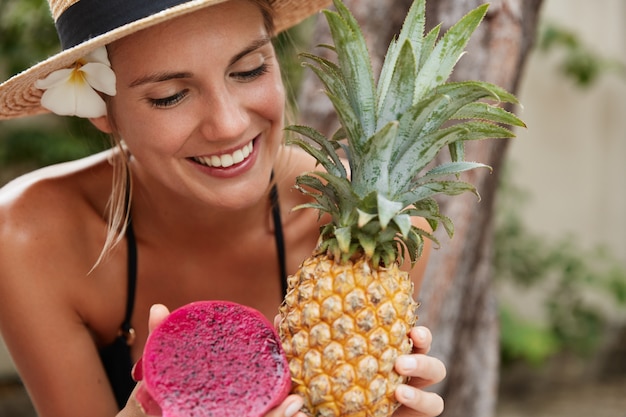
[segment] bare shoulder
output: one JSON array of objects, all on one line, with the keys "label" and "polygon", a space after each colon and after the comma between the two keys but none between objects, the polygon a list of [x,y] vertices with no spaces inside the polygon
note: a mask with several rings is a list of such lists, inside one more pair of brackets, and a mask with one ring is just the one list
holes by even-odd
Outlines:
[{"label": "bare shoulder", "polygon": [[0,243],[3,248],[0,254],[2,262],[1,275],[17,263],[10,260],[29,256],[32,261],[21,264],[23,268],[32,267],[40,261],[47,260],[53,264],[56,256],[61,255],[64,249],[77,250],[85,249],[84,233],[91,228],[91,224],[101,219],[111,182],[105,155],[99,154],[84,159],[48,167],[29,173],[10,182],[0,189]]},{"label": "bare shoulder", "polygon": [[[106,225],[102,215],[111,187],[111,170],[104,153],[91,157],[38,170],[14,180],[0,189],[0,330],[13,359],[39,410],[46,415],[71,415],[70,407],[81,408],[83,399],[109,404],[103,400],[102,389],[96,400],[93,387],[106,378],[94,349],[94,339],[103,334],[102,327],[93,327],[97,313],[104,310],[102,303],[111,309],[111,299],[116,299],[118,293],[113,293],[113,297],[104,297],[113,287],[101,278],[103,273],[88,275],[102,246]],[[59,399],[68,398],[67,392],[75,393],[71,405]],[[117,309],[107,316],[117,321]],[[115,277],[109,268],[109,277]],[[109,407],[112,416],[114,407]]]}]

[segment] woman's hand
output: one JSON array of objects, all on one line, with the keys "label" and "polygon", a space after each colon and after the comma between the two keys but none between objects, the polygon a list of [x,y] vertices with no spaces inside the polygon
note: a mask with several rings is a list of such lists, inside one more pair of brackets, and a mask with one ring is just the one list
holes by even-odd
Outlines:
[{"label": "woman's hand", "polygon": [[[141,384],[143,377],[141,373],[141,358],[133,369],[133,378],[138,382],[137,386],[133,392],[129,401],[123,412],[118,415],[118,417],[136,417],[157,416],[161,416],[161,411],[158,405],[154,402],[146,391],[142,389]],[[289,395],[283,402],[268,413],[265,417],[306,417],[305,413],[299,412],[303,405],[303,401],[301,397],[297,395]],[[159,304],[151,306],[149,318],[149,332],[151,333],[170,313],[166,307]],[[141,410],[140,401],[146,410]]]},{"label": "woman's hand", "polygon": [[411,330],[410,335],[414,345],[414,354],[399,356],[395,368],[399,374],[411,377],[409,382],[398,387],[396,391],[396,397],[402,406],[394,413],[394,417],[432,417],[440,415],[443,411],[444,403],[442,398],[438,394],[421,390],[424,388],[442,381],[446,375],[445,365],[439,360],[426,355],[430,350],[432,339],[431,331],[424,327],[416,327]]},{"label": "woman's hand", "polygon": [[[157,416],[161,416],[161,411],[158,405],[143,388],[141,380],[143,380],[141,360],[140,358],[133,368],[132,373],[133,379],[138,382],[129,399],[124,409],[118,415],[118,417],[136,417]],[[149,317],[148,327],[150,333],[170,314],[168,308],[160,304],[156,304],[151,307]]]},{"label": "woman's hand", "polygon": [[281,404],[273,409],[264,416],[267,417],[308,417],[300,411],[303,405],[303,399],[299,395],[293,394],[287,397]]}]

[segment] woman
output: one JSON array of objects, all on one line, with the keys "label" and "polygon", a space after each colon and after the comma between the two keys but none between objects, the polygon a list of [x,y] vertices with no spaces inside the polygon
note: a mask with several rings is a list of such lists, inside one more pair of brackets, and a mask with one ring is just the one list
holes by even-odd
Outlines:
[{"label": "woman", "polygon": [[[315,168],[314,162],[302,152],[282,146],[285,94],[270,37],[324,6],[328,1],[278,1],[229,0],[97,2],[93,0],[51,1],[51,7],[65,51],[0,85],[0,118],[19,117],[47,110],[89,118],[98,129],[111,135],[119,144],[115,149],[84,159],[38,170],[7,184],[0,194],[0,241],[0,330],[40,416],[83,416],[143,415],[131,393],[130,366],[140,357],[149,331],[172,309],[198,299],[227,299],[254,307],[273,320],[282,299],[281,268],[292,274],[316,245],[319,225],[316,212],[308,210],[291,211],[306,198],[293,190],[296,175]],[[400,373],[412,376],[411,386],[402,386],[396,394],[404,406],[395,415],[438,415],[443,408],[441,397],[421,390],[445,377],[445,369],[441,362],[426,355],[432,338],[426,328],[412,330],[416,353],[400,359],[396,367]],[[267,416],[298,416],[302,400],[293,394]],[[418,289],[425,261],[411,271]]]}]

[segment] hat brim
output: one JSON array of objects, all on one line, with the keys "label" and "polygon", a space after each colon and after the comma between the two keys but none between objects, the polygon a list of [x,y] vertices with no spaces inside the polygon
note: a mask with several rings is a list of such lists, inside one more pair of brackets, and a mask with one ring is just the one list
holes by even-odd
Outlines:
[{"label": "hat brim", "polygon": [[[42,79],[54,71],[71,66],[74,62],[97,48],[144,29],[197,10],[224,2],[229,0],[193,0],[183,4],[175,6],[120,27],[81,43],[73,47],[60,52],[16,75],[0,85],[0,119],[10,119],[46,113],[50,111],[41,106],[40,101],[43,91],[36,88],[34,84],[37,80]],[[332,0],[270,0],[274,12],[276,33],[279,33],[297,24],[330,4]]]}]

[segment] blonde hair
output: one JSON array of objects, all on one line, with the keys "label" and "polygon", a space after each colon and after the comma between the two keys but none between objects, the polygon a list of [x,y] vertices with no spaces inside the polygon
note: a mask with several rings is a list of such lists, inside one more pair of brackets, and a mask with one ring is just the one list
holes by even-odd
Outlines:
[{"label": "blonde hair", "polygon": [[123,142],[117,134],[112,134],[112,152],[110,153],[109,162],[112,167],[112,184],[111,193],[106,208],[107,230],[103,247],[92,269],[95,269],[106,257],[111,250],[124,238],[130,217],[132,188],[132,177],[130,173],[129,161],[130,155]]}]

